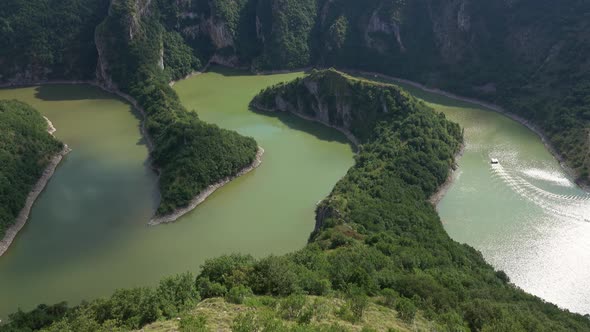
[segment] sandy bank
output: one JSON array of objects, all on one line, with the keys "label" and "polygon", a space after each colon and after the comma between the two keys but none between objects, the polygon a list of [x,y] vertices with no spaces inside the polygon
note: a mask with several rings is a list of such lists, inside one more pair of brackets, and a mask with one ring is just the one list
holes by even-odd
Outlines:
[{"label": "sandy bank", "polygon": [[[19,232],[25,225],[35,201],[44,189],[65,155],[68,154],[71,150],[65,143],[63,149],[53,157],[44,171],[41,177],[33,187],[27,198],[24,206],[19,213],[14,223],[6,232],[5,236],[0,242],[0,257],[7,251]],[[53,135],[56,130],[52,123],[45,117],[48,124],[48,132]]]},{"label": "sandy bank", "polygon": [[262,157],[265,151],[262,147],[259,147],[254,160],[252,163],[233,176],[227,177],[216,183],[209,186],[201,192],[191,201],[187,207],[177,209],[173,212],[164,216],[154,217],[149,223],[149,225],[153,226],[165,223],[170,223],[175,221],[191,211],[206,200],[207,198],[217,190],[233,180],[250,172],[256,168],[259,167],[262,162]]}]

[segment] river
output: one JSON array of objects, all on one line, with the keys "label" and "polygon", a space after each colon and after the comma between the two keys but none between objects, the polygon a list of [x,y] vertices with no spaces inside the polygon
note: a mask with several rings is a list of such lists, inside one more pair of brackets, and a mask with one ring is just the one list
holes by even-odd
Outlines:
[{"label": "river", "polygon": [[[5,256],[0,257],[0,320],[19,307],[30,310],[37,302],[53,303],[64,300],[74,304],[80,301],[110,294],[116,288],[151,285],[164,276],[189,270],[196,272],[205,259],[232,252],[250,253],[257,256],[290,252],[304,246],[313,226],[315,203],[325,197],[353,163],[352,149],[339,133],[288,115],[255,114],[247,109],[248,102],[260,89],[278,82],[293,79],[302,73],[251,76],[232,70],[215,68],[210,72],[179,82],[174,87],[186,108],[197,111],[201,119],[255,138],[266,151],[261,167],[223,187],[192,212],[173,224],[150,227],[145,226],[157,204],[157,179],[147,164],[147,149],[140,134],[138,117],[125,102],[89,86],[51,86],[0,90],[0,98],[14,98],[30,103],[51,120],[57,129],[56,136],[73,148],[35,205],[29,221]],[[583,286],[590,277],[590,225],[583,216],[590,216],[590,196],[573,185],[536,135],[518,123],[481,107],[407,87],[411,92],[465,128],[466,150],[459,164],[455,182],[437,207],[445,227],[453,239],[475,246],[495,268],[505,270],[514,283],[525,290],[571,310],[584,313],[590,312],[590,289]],[[490,166],[490,158],[499,158],[500,165]]]},{"label": "river", "polygon": [[[398,84],[425,101],[432,107],[445,113],[449,119],[458,123],[464,128],[466,145],[464,154],[460,161],[455,181],[437,207],[444,226],[451,237],[458,242],[466,243],[481,251],[485,259],[497,269],[504,270],[514,284],[528,292],[572,311],[585,314],[590,312],[590,288],[585,286],[590,278],[590,194],[578,188],[567,175],[536,134],[524,126],[500,114],[476,105],[425,92],[410,86]],[[501,162],[496,166],[490,163],[493,157]]]},{"label": "river", "polygon": [[335,184],[353,164],[353,150],[340,133],[317,124],[291,117],[280,118],[254,113],[248,110],[248,103],[256,93],[266,86],[295,78],[301,73],[267,76],[240,76],[211,73],[182,82],[176,86],[182,99],[189,109],[197,109],[202,119],[256,138],[266,152],[259,168],[221,188],[196,209],[175,223],[153,227],[146,226],[157,205],[157,179],[147,164],[148,152],[140,133],[140,120],[123,101],[89,86],[49,86],[0,90],[0,99],[17,99],[30,103],[51,120],[57,129],[55,135],[74,149],[64,160],[34,206],[30,219],[5,255],[0,258],[0,319],[5,320],[8,314],[20,307],[28,311],[39,303],[54,303],[65,300],[72,304],[88,299],[109,295],[116,288],[153,285],[164,276],[189,271],[196,272],[205,259],[236,252],[249,253],[257,257],[291,252],[303,247],[314,227],[315,204],[329,194]]}]

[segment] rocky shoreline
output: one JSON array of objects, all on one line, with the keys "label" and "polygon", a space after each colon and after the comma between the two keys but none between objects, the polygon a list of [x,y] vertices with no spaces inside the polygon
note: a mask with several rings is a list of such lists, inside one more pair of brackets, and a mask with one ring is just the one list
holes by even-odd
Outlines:
[{"label": "rocky shoreline", "polygon": [[167,223],[172,223],[193,210],[202,203],[212,194],[219,189],[233,180],[252,171],[261,165],[262,161],[262,157],[265,151],[262,147],[259,147],[253,162],[234,175],[223,179],[216,183],[209,186],[201,192],[191,201],[187,207],[177,209],[173,212],[167,215],[154,217],[149,223],[150,226],[154,226]]},{"label": "rocky shoreline", "polygon": [[436,207],[444,197],[448,191],[452,186],[457,176],[457,171],[459,167],[457,162],[460,160],[464,153],[465,149],[465,144],[461,144],[461,145],[454,157],[454,161],[448,176],[446,180],[429,199],[429,202]]},{"label": "rocky shoreline", "polygon": [[[19,213],[14,224],[7,230],[5,236],[0,242],[0,257],[7,251],[19,232],[25,225],[28,220],[31,210],[35,202],[53,175],[57,167],[60,163],[65,155],[67,155],[71,150],[65,143],[63,149],[53,157],[41,176],[27,197],[24,206]],[[48,126],[48,132],[52,135],[56,130],[52,123],[45,116]]]}]

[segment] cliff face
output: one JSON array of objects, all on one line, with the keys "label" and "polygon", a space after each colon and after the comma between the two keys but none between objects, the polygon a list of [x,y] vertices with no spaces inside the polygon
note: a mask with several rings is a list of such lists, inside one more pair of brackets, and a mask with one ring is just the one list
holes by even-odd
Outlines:
[{"label": "cliff face", "polygon": [[[580,55],[590,51],[590,22],[581,14],[590,12],[590,2],[569,0],[557,2],[524,0],[509,1],[460,0],[368,1],[356,4],[347,0],[321,1],[322,12],[314,30],[317,38],[313,44],[316,64],[368,70],[406,78],[460,94],[492,101],[533,122],[544,131],[558,152],[577,173],[581,182],[590,180],[590,145],[587,140],[590,129],[589,100],[590,74],[590,58]],[[334,32],[341,22],[346,22],[344,42],[334,48]]]},{"label": "cliff face", "polygon": [[[96,70],[96,80],[108,88],[115,89],[121,84],[125,85],[130,69],[126,62],[130,62],[129,48],[131,43],[142,34],[142,26],[145,22],[146,18],[150,16],[152,12],[151,8],[152,0],[112,0],[108,12],[108,17],[95,29],[94,41],[98,55]],[[162,59],[161,41],[155,41],[159,47],[157,53],[159,58]],[[163,62],[158,59],[158,63]]]},{"label": "cliff face", "polygon": [[[195,51],[202,63],[211,61],[230,66],[238,66],[244,63],[238,56],[237,48],[238,30],[246,2],[237,0],[209,0],[196,2],[192,1],[176,1],[169,9],[164,11],[163,22],[166,29],[178,32]],[[253,18],[249,25],[253,28],[255,23]]]},{"label": "cliff face", "polygon": [[[110,3],[109,16],[115,16],[110,25],[116,25],[118,36],[106,36],[101,29],[95,34],[94,29],[105,17],[109,0],[94,1],[80,0],[78,6],[54,8],[63,13],[55,19],[56,31],[42,34],[25,22],[41,22],[44,18],[30,17],[29,6],[37,6],[35,1],[23,4],[12,14],[11,0],[0,5],[0,14],[7,22],[0,32],[4,38],[0,54],[0,80],[35,80],[52,77],[92,76],[98,58],[98,76],[107,82],[110,69],[105,59],[109,50],[120,45],[111,45],[109,39],[124,36],[128,43],[141,33],[141,22],[157,11],[156,21],[167,30],[179,33],[204,64],[212,58],[229,65],[253,65],[260,69],[298,67],[314,64],[361,67],[404,76],[435,85],[457,86],[464,92],[475,94],[501,94],[501,90],[479,88],[483,86],[499,86],[517,83],[518,88],[529,85],[538,86],[537,78],[556,78],[557,74],[567,70],[588,73],[589,59],[572,59],[572,48],[587,49],[589,42],[583,37],[590,27],[581,14],[590,10],[590,5],[571,0],[560,2],[527,0],[494,2],[479,0],[428,0],[396,1],[372,0],[360,3],[349,0],[307,0],[296,2],[285,0],[224,0],[190,1],[114,0]],[[59,22],[77,27],[71,33],[63,34]],[[44,36],[43,42],[16,39],[40,34]],[[69,14],[77,15],[82,25],[68,22]],[[159,64],[164,67],[163,49],[159,49]],[[61,34],[66,40],[54,40]],[[45,47],[51,49],[40,57]],[[40,8],[35,15],[43,15]],[[449,76],[455,75],[451,83]]]},{"label": "cliff face", "polygon": [[407,109],[419,104],[413,97],[395,86],[386,84],[379,84],[354,78],[335,70],[329,70],[315,71],[303,78],[288,84],[278,85],[262,92],[252,101],[251,106],[260,110],[289,112],[316,121],[337,129],[346,134],[351,141],[358,146],[371,139],[375,127],[381,122],[403,117]]},{"label": "cliff face", "polygon": [[[359,120],[353,113],[354,95],[352,84],[342,73],[331,70],[323,72],[315,72],[308,76],[288,85],[276,87],[257,96],[252,102],[253,107],[263,110],[289,112],[337,129],[345,134],[351,142],[358,146],[360,142],[358,136],[359,132],[352,133],[353,122]],[[363,139],[367,138],[363,134]]]},{"label": "cliff face", "polygon": [[[590,10],[590,1],[517,0],[505,1],[465,0],[280,0],[207,0],[193,1],[113,0],[106,20],[94,32],[94,28],[106,13],[104,6],[107,1],[78,0],[79,6],[59,8],[50,16],[57,30],[44,33],[46,27],[28,23],[44,22],[43,10],[37,9],[32,18],[27,5],[39,6],[41,1],[8,0],[0,3],[0,18],[7,17],[0,27],[0,57],[0,82],[24,82],[55,78],[91,78],[95,75],[107,86],[124,88],[136,73],[140,60],[158,66],[171,79],[179,78],[211,62],[237,67],[249,67],[255,70],[292,69],[316,65],[368,70],[409,79],[464,95],[498,103],[539,126],[583,181],[590,179],[589,106],[590,58],[583,55],[590,53],[590,22],[584,17]],[[141,55],[127,53],[129,45],[142,36]],[[64,34],[60,27],[66,23],[77,28]],[[74,13],[78,23],[70,22],[68,16],[59,13]],[[22,1],[14,15],[12,4]]]}]

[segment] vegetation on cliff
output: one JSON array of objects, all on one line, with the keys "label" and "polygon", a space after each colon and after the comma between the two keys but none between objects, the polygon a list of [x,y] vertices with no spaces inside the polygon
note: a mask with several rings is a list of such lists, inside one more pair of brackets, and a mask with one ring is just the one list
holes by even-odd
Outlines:
[{"label": "vegetation on cliff", "polygon": [[178,327],[182,330],[208,331],[206,320],[199,309],[210,302],[197,304],[200,300],[223,297],[229,302],[254,308],[232,318],[231,327],[237,331],[341,331],[346,329],[338,325],[322,325],[326,315],[340,319],[330,323],[353,322],[355,331],[366,325],[365,331],[385,330],[385,326],[367,320],[380,306],[388,313],[386,317],[400,330],[415,321],[427,330],[453,331],[590,331],[590,319],[560,309],[514,287],[503,272],[494,270],[474,248],[454,242],[447,235],[435,210],[427,200],[446,179],[462,139],[460,128],[397,87],[354,79],[335,71],[312,72],[308,77],[264,91],[254,100],[269,109],[282,110],[275,104],[278,99],[295,101],[290,112],[303,112],[311,107],[317,117],[321,109],[334,110],[333,117],[322,119],[331,125],[349,110],[356,117],[348,129],[355,133],[354,125],[362,123],[364,115],[371,126],[358,132],[361,145],[355,164],[317,209],[316,229],[305,249],[283,256],[272,256],[260,259],[238,254],[211,259],[202,266],[198,277],[185,274],[163,280],[157,288],[140,288],[118,291],[109,298],[96,300],[68,309],[62,304],[52,307],[42,306],[29,313],[17,312],[4,330],[26,328],[50,331],[122,330],[137,329],[151,322],[181,317]]},{"label": "vegetation on cliff", "polygon": [[[317,1],[326,14],[317,20],[311,39],[315,56],[312,63],[321,65],[372,71],[405,78],[453,92],[494,102],[538,126],[547,136],[556,150],[577,173],[582,182],[590,181],[590,112],[589,87],[590,81],[589,60],[583,56],[590,48],[590,42],[587,37],[590,26],[584,14],[590,12],[590,3],[582,1],[539,1],[493,2],[481,0],[469,1],[392,1],[374,0],[361,3],[351,0]],[[346,30],[345,34],[333,32]]]},{"label": "vegetation on cliff", "polygon": [[[138,67],[133,56],[147,56],[151,65],[163,64],[165,79],[176,79],[207,63],[212,58],[225,64],[248,66],[255,70],[286,69],[315,65],[374,71],[413,80],[461,94],[494,102],[538,125],[582,181],[588,181],[590,174],[590,118],[588,90],[590,83],[589,59],[583,56],[590,48],[587,36],[590,26],[584,14],[590,11],[590,4],[585,1],[532,1],[493,2],[481,0],[440,1],[424,0],[399,1],[371,0],[360,2],[352,0],[218,0],[172,1],[114,0],[110,9],[107,29],[99,29],[98,48],[104,50],[108,75],[125,91]],[[70,0],[66,1],[37,0],[33,1],[5,0],[0,6],[0,80],[7,81],[16,78],[34,80],[49,78],[92,78],[97,58],[94,46],[94,28],[106,14],[107,1]],[[149,35],[154,52],[142,53],[144,49],[133,47],[135,36]]]},{"label": "vegetation on cliff", "polygon": [[[464,1],[438,2],[427,0],[397,1],[373,0],[361,2],[350,0],[228,0],[170,1],[114,0],[111,5],[107,19],[97,29],[96,45],[102,54],[99,64],[99,78],[114,82],[122,90],[140,98],[142,87],[134,86],[147,79],[158,83],[160,94],[175,99],[162,83],[180,78],[204,65],[211,59],[232,65],[249,66],[256,70],[285,69],[315,65],[374,71],[410,79],[458,93],[495,102],[539,126],[583,183],[590,175],[590,119],[588,87],[590,83],[587,58],[579,55],[590,48],[586,34],[590,27],[582,14],[590,10],[588,2],[571,0],[559,2],[526,0],[515,2]],[[0,80],[6,81],[24,72],[29,79],[56,78],[90,78],[94,72],[97,58],[94,46],[94,28],[106,14],[106,1],[69,0],[59,1],[38,0],[34,1],[6,0],[0,6],[0,51]],[[230,164],[241,164],[244,160],[240,157]],[[200,185],[189,190],[192,194]]]},{"label": "vegetation on cliff", "polygon": [[[460,1],[250,0],[173,1],[113,0],[107,19],[96,30],[96,45],[99,51],[99,78],[134,97],[146,112],[146,128],[153,142],[153,163],[161,172],[162,201],[157,213],[164,214],[184,205],[203,188],[251,163],[257,150],[255,141],[201,122],[195,112],[187,112],[167,83],[202,67],[214,55],[233,64],[250,65],[256,69],[280,69],[313,65],[345,67],[394,75],[498,103],[539,125],[583,181],[589,177],[589,59],[584,56],[589,48],[588,1]],[[208,261],[196,279],[187,274],[163,280],[159,287],[116,291],[109,299],[100,299],[68,309],[65,305],[41,306],[31,313],[16,313],[4,330],[133,330],[156,320],[172,318],[192,308],[200,299],[222,296],[237,302],[254,294],[284,297],[285,302],[301,293],[345,298],[340,315],[351,321],[362,320],[369,298],[394,307],[402,320],[413,321],[417,311],[437,330],[512,331],[590,331],[589,319],[561,310],[512,286],[504,272],[493,270],[473,248],[453,242],[444,231],[436,212],[426,200],[446,178],[462,137],[459,128],[395,87],[355,80],[332,70],[264,91],[252,104],[261,108],[284,110],[312,117],[352,133],[362,143],[355,165],[317,209],[317,228],[305,249],[289,255],[257,260],[247,256],[228,256]],[[31,1],[5,0],[0,5],[0,79],[6,81],[23,73],[26,79],[63,78],[89,78],[94,71],[97,56],[92,47],[95,25],[106,13],[105,1]],[[0,137],[11,142],[2,153],[2,174],[23,173],[15,177],[0,177],[1,198],[22,198],[49,154],[60,146],[42,133],[39,119],[27,121],[0,119],[0,125],[17,123],[28,132],[23,141],[1,127]],[[19,205],[12,201],[1,205],[0,218],[12,218]],[[265,317],[240,317],[240,324],[253,327]],[[22,151],[22,147],[45,149],[46,154]],[[46,138],[45,144],[29,141],[31,137]],[[23,164],[22,155],[39,163]],[[4,194],[15,188],[21,193]]]},{"label": "vegetation on cliff", "polygon": [[[176,15],[167,15],[168,28],[179,32],[204,62],[217,54],[216,60],[227,60],[237,56],[238,61],[224,61],[234,65],[249,66],[255,70],[289,69],[310,66],[334,67],[371,71],[401,77],[468,96],[492,101],[536,124],[545,133],[558,152],[577,173],[581,181],[587,181],[590,174],[590,125],[588,91],[590,81],[589,60],[583,56],[590,48],[587,36],[590,26],[584,14],[590,12],[590,3],[583,1],[531,1],[493,2],[481,0],[442,1],[422,0],[400,1],[370,0],[361,2],[353,0],[307,0],[303,1],[281,0],[217,0],[175,4]],[[212,19],[216,29],[200,29],[208,19]],[[221,36],[216,32],[225,28],[232,32]]]},{"label": "vegetation on cliff", "polygon": [[[161,174],[159,183],[160,187],[161,201],[157,213],[163,215],[172,212],[179,207],[184,207],[205,188],[227,177],[234,175],[254,161],[257,150],[255,139],[243,137],[236,133],[205,123],[199,119],[196,112],[189,112],[180,103],[177,95],[169,85],[168,81],[184,76],[197,68],[200,63],[190,48],[183,43],[181,38],[175,31],[168,31],[159,23],[160,13],[158,8],[137,8],[135,1],[113,1],[109,16],[98,28],[98,41],[103,51],[102,66],[107,68],[105,80],[111,80],[119,89],[135,98],[143,109],[146,117],[145,127],[153,145],[152,157],[154,165]],[[163,68],[158,64],[163,62]]]},{"label": "vegetation on cliff", "polygon": [[47,132],[47,122],[38,111],[26,104],[16,101],[0,100],[0,239],[4,237],[6,230],[13,225],[18,214],[25,204],[28,194],[39,179],[52,158],[62,149],[63,145]]},{"label": "vegetation on cliff", "polygon": [[94,43],[94,29],[106,16],[109,0],[103,0],[2,0],[0,6],[0,81],[31,82],[48,79],[94,79],[97,58],[97,52]]}]

